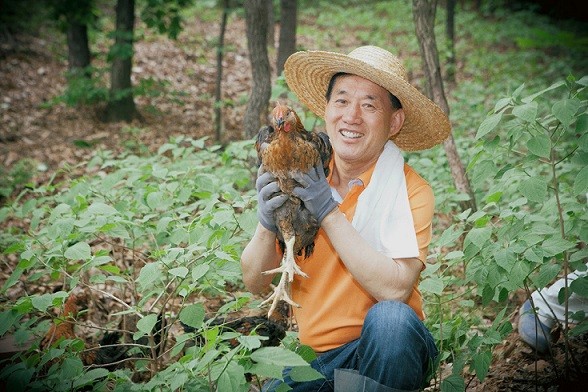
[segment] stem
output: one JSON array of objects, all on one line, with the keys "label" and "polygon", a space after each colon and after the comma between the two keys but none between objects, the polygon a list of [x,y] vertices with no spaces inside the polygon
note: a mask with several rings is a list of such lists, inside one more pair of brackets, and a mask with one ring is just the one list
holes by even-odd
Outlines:
[{"label": "stem", "polygon": [[[569,267],[569,256],[567,250],[563,254],[564,258],[563,262],[564,272],[564,292],[565,294],[564,309],[563,335],[565,348],[564,352],[565,354],[564,358],[565,368],[565,378],[568,379],[569,373],[569,359],[570,351],[568,335],[569,331],[568,313],[569,311],[569,285],[568,281]],[[553,187],[557,206],[560,230],[560,232],[562,239],[566,239],[564,222],[563,209],[561,203],[559,192],[559,183],[556,168],[556,162],[555,149],[552,148],[551,153],[551,163]]]}]

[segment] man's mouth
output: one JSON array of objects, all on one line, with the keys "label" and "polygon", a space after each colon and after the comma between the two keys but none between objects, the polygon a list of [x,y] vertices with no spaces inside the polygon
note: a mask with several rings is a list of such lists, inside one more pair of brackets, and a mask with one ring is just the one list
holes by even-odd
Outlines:
[{"label": "man's mouth", "polygon": [[362,134],[360,133],[354,132],[347,130],[345,130],[343,129],[339,131],[342,136],[346,138],[356,139],[362,137]]}]

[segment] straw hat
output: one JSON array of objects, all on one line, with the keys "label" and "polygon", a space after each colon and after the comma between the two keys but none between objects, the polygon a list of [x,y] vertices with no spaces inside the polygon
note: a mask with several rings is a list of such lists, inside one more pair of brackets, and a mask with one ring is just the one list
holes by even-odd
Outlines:
[{"label": "straw hat", "polygon": [[406,151],[416,151],[430,148],[444,141],[449,135],[451,127],[448,117],[440,108],[409,83],[404,67],[396,56],[381,48],[374,46],[363,46],[354,50],[347,55],[333,52],[319,51],[303,51],[292,54],[287,60],[284,67],[284,74],[288,85],[294,92],[302,103],[318,116],[324,118],[326,103],[326,91],[330,80],[334,74],[341,72],[358,75],[375,83],[389,91],[399,99],[405,112],[405,121],[401,131],[391,139],[402,149]]}]

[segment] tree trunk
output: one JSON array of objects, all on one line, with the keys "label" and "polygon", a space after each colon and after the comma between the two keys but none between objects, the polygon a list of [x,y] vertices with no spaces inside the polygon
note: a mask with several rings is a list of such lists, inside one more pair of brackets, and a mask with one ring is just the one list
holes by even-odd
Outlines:
[{"label": "tree trunk", "polygon": [[276,68],[277,76],[280,76],[283,70],[284,65],[288,57],[295,52],[296,48],[297,11],[297,0],[281,0],[280,4],[280,27],[279,44]]},{"label": "tree trunk", "polygon": [[455,16],[456,0],[446,0],[446,34],[448,50],[449,56],[447,62],[447,79],[451,84],[456,82],[455,76],[456,72],[455,41]]},{"label": "tree trunk", "polygon": [[267,18],[268,22],[267,35],[267,43],[271,48],[275,48],[275,21],[274,4],[272,0],[267,0]]},{"label": "tree trunk", "polygon": [[244,129],[246,138],[251,138],[256,135],[260,127],[261,123],[267,121],[267,115],[269,99],[271,94],[271,72],[268,55],[267,46],[267,6],[264,0],[245,0],[246,30],[252,73],[252,90],[244,117]]},{"label": "tree trunk", "polygon": [[133,36],[135,13],[135,4],[134,0],[117,0],[116,11],[116,35],[114,47],[111,53],[114,52],[112,61],[111,78],[110,101],[106,111],[106,121],[112,122],[123,121],[131,121],[137,114],[133,96],[131,80],[133,49]]},{"label": "tree trunk", "polygon": [[222,75],[223,68],[222,64],[224,56],[224,40],[229,10],[229,0],[223,0],[223,9],[221,22],[219,36],[219,41],[217,49],[217,68],[216,66],[217,73],[215,89],[215,103],[214,107],[215,123],[215,129],[216,141],[220,142],[222,135],[222,83],[223,73]]},{"label": "tree trunk", "polygon": [[[445,95],[440,69],[439,59],[434,31],[434,24],[436,5],[436,0],[413,0],[413,16],[427,82],[426,89],[427,95],[449,116],[449,107]],[[470,208],[475,212],[476,206],[475,198],[463,165],[458,154],[452,134],[448,138],[443,144],[447,157],[456,189],[461,193],[467,194],[470,199],[461,203],[461,207],[465,210]]]},{"label": "tree trunk", "polygon": [[88,42],[87,25],[73,20],[68,22],[67,35],[69,72],[73,75],[77,75],[89,77],[91,76],[88,69],[91,63],[90,51]]}]

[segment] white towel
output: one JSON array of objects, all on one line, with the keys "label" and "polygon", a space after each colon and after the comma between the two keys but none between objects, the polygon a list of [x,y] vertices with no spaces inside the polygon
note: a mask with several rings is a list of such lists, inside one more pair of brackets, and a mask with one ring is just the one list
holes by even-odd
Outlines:
[{"label": "white towel", "polygon": [[359,197],[352,224],[364,239],[368,241],[375,249],[392,258],[410,258],[419,256],[419,250],[411,211],[409,203],[404,172],[404,159],[400,150],[392,141],[387,141],[383,152],[377,162],[369,184]]}]

